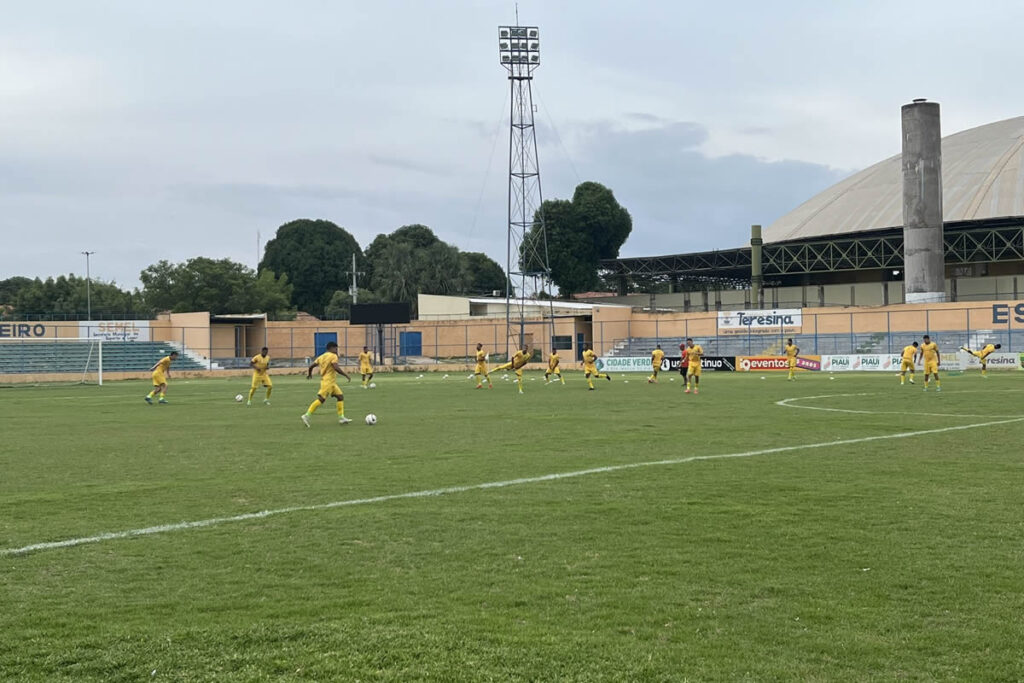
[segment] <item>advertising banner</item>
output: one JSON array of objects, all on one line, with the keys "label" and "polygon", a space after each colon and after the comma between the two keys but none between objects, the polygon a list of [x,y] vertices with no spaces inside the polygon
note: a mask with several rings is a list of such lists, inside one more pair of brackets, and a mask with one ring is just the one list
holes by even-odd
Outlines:
[{"label": "advertising banner", "polygon": [[[986,361],[988,370],[1016,370],[1021,368],[1021,359],[1024,354],[994,352],[987,357]],[[981,365],[981,360],[971,354],[962,351],[959,355],[962,368],[967,370],[980,369]]]},{"label": "advertising banner", "polygon": [[[710,356],[702,356],[701,361],[701,365],[702,371],[734,371],[736,368],[736,357]],[[662,366],[662,370],[679,371],[682,361],[682,357],[666,357],[663,362]]]},{"label": "advertising banner", "polygon": [[[599,371],[616,372],[642,372],[651,373],[652,369],[652,362],[649,356],[642,357],[606,357],[598,359],[596,365]],[[665,364],[663,360],[662,366],[664,370]]]},{"label": "advertising banner", "polygon": [[[736,358],[736,370],[741,371],[788,371],[788,359],[784,356],[742,356]],[[822,369],[822,356],[798,356],[797,361],[797,370],[816,371]]]},{"label": "advertising banner", "polygon": [[91,321],[79,323],[79,336],[87,338],[99,338],[105,341],[151,341],[151,335],[148,320],[138,320],[134,321]]},{"label": "advertising banner", "polygon": [[883,371],[898,372],[901,364],[901,358],[899,354],[847,354],[845,355],[826,355],[821,357],[821,370],[829,372],[858,371]]},{"label": "advertising banner", "polygon": [[718,311],[717,324],[718,334],[722,335],[739,334],[771,334],[775,333],[788,334],[800,333],[802,326],[802,309],[772,309],[770,310],[736,311]]}]

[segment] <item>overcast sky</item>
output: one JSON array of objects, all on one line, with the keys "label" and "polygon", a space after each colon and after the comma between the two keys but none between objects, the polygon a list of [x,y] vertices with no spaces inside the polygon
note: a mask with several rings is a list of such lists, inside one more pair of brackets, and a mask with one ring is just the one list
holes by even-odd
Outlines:
[{"label": "overcast sky", "polygon": [[[0,50],[0,277],[84,273],[84,250],[93,251],[92,276],[136,287],[140,270],[162,258],[178,262],[194,256],[227,257],[256,266],[258,230],[266,242],[282,222],[302,217],[330,219],[349,230],[362,245],[404,224],[423,223],[463,250],[484,251],[505,265],[508,82],[497,60],[497,25],[514,23],[514,2],[341,0],[140,2],[136,0],[3,2]],[[942,103],[944,134],[1023,114],[1019,49],[1024,3],[944,1],[612,2],[573,0],[519,3],[520,22],[541,27],[543,61],[534,83],[544,197],[569,198],[577,182],[590,179],[608,185],[633,216],[634,229],[621,254],[632,256],[735,247],[748,241],[750,223],[767,224],[851,172],[900,151],[899,106],[919,96]]]}]

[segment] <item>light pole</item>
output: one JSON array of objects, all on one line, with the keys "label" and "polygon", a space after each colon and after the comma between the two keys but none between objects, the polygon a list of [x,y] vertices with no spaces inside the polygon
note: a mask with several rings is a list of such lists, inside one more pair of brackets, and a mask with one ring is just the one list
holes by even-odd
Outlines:
[{"label": "light pole", "polygon": [[80,253],[86,257],[87,277],[87,320],[91,321],[91,287],[90,264],[90,255],[97,253],[94,251],[84,251]]}]

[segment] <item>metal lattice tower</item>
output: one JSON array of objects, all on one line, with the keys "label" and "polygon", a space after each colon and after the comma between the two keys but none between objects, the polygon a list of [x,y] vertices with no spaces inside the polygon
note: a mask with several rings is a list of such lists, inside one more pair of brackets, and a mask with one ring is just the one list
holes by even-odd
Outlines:
[{"label": "metal lattice tower", "polygon": [[[526,299],[535,298],[550,285],[550,271],[544,222],[540,209],[543,201],[534,120],[535,109],[532,97],[532,74],[540,64],[539,29],[534,26],[499,26],[499,60],[507,72],[511,90],[509,152],[506,312],[507,329],[506,350],[509,339],[517,338],[521,349],[525,341]],[[549,304],[551,322],[553,326],[553,305]]]}]

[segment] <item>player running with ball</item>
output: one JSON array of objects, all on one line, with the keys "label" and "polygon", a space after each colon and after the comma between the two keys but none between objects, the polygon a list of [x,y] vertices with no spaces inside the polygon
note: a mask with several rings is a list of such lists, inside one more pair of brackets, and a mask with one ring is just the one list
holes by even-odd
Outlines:
[{"label": "player running with ball", "polygon": [[344,416],[344,398],[343,393],[336,383],[337,375],[341,374],[351,383],[351,378],[340,365],[337,353],[338,345],[334,342],[329,342],[324,353],[317,357],[307,369],[307,379],[311,379],[314,368],[319,368],[320,374],[320,387],[317,395],[305,414],[300,417],[306,428],[310,427],[310,418],[317,409],[329,398],[333,396],[337,401],[337,414],[339,424],[346,424],[352,421]]}]

